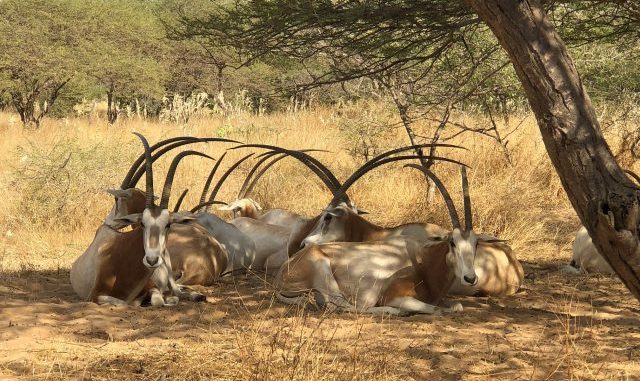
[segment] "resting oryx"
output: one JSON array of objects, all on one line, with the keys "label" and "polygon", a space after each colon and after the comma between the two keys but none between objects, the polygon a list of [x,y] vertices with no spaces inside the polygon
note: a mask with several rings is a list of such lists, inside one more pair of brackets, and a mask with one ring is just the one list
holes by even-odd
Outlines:
[{"label": "resting oryx", "polygon": [[[479,245],[490,244],[493,240],[475,234],[471,227],[470,210],[470,201],[465,191],[465,205],[466,228],[462,230],[453,202],[447,204],[454,231],[440,239],[421,241],[408,236],[398,236],[379,241],[359,242],[341,242],[307,246],[283,265],[276,278],[277,296],[283,303],[303,305],[308,302],[307,292],[314,292],[317,304],[347,311],[399,314],[406,313],[433,313],[455,281],[469,287],[477,284],[479,279],[474,269],[474,259]],[[426,168],[424,172],[434,179],[444,198],[450,200],[448,193],[440,181]],[[466,189],[466,170],[463,165],[462,169],[463,189]],[[461,306],[457,303],[452,310],[461,310]]]},{"label": "resting oryx", "polygon": [[[270,168],[279,161],[288,156],[284,153],[272,158],[277,154],[273,153],[262,154],[263,157],[257,161],[249,172],[242,185],[235,200],[226,205],[219,208],[219,210],[233,211],[234,217],[245,217],[255,219],[271,225],[275,225],[291,229],[291,227],[300,223],[308,220],[308,218],[285,209],[276,208],[264,211],[260,205],[248,196],[251,193],[258,181],[266,172]],[[269,159],[273,159],[264,165],[257,173],[256,170]],[[319,150],[301,150],[298,152],[304,152],[317,151]]]},{"label": "resting oryx", "polygon": [[[302,246],[340,241],[353,242],[363,242],[380,240],[395,236],[404,235],[410,236],[423,242],[447,235],[447,231],[439,226],[431,224],[414,223],[406,224],[390,228],[384,228],[371,223],[340,203],[339,198],[335,198],[332,202],[316,220],[314,224],[310,224],[297,232],[289,241],[290,253],[295,250],[296,245]],[[487,237],[486,241],[492,242],[491,246],[484,243],[479,246],[474,264],[476,273],[478,273],[480,281],[475,286],[465,286],[460,282],[455,282],[449,293],[461,295],[481,295],[502,296],[514,294],[520,287],[524,277],[523,269],[508,246],[498,240]],[[366,164],[357,171],[346,181],[338,194],[345,192],[349,186],[365,173],[375,167],[375,160],[372,164]],[[446,192],[441,192],[449,208],[454,204]],[[471,215],[469,210],[467,219],[469,228],[471,225]],[[408,166],[421,170],[420,166],[409,164]],[[465,184],[465,194],[468,195],[468,190]],[[424,172],[428,177],[430,172]]]},{"label": "resting oryx", "polygon": [[604,258],[599,252],[593,243],[591,238],[588,233],[587,229],[583,226],[578,231],[572,246],[572,259],[566,270],[577,273],[581,272],[586,273],[596,273],[608,275],[615,275],[615,272]]},{"label": "resting oryx", "polygon": [[[597,273],[607,275],[617,275],[606,260],[599,252],[593,243],[591,238],[586,228],[582,226],[577,233],[572,246],[572,259],[569,265],[564,267],[564,271],[576,273]],[[640,190],[640,176],[629,170],[623,171],[636,182]]]},{"label": "resting oryx", "polygon": [[[193,300],[204,300],[204,296],[197,293],[183,292],[173,278],[173,269],[178,269],[184,276],[183,283],[198,284],[207,283],[209,278],[213,279],[226,265],[226,254],[215,240],[201,227],[190,223],[186,225],[181,223],[193,220],[193,216],[168,212],[167,207],[174,173],[181,158],[191,154],[207,156],[192,150],[179,154],[172,162],[166,179],[160,206],[154,206],[152,163],[151,151],[145,139],[138,134],[144,145],[147,179],[147,189],[146,194],[136,190],[129,191],[130,197],[116,197],[116,204],[105,222],[98,230],[91,245],[74,263],[71,270],[71,284],[80,297],[96,302],[119,304],[137,302],[150,293],[152,305],[174,304],[176,300],[173,296],[165,302],[162,294],[168,289],[176,296]],[[173,242],[177,249],[174,258],[169,258],[166,241]],[[133,224],[133,231],[120,233],[117,228]],[[136,214],[121,215],[123,209]],[[140,211],[141,194],[145,197]]]}]

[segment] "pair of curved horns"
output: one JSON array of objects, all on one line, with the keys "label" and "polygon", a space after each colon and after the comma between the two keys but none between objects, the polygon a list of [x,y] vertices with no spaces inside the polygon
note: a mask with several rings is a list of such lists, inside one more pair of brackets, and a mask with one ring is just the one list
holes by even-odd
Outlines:
[{"label": "pair of curved horns", "polygon": [[[149,148],[151,152],[161,147],[166,146],[158,151],[158,152],[152,155],[151,160],[152,163],[169,151],[184,145],[203,142],[214,142],[237,143],[241,143],[235,140],[214,137],[210,138],[200,138],[184,136],[162,140]],[[133,163],[127,173],[121,185],[121,189],[127,189],[135,187],[142,176],[145,172],[145,168],[140,166],[145,159],[145,154],[143,153]]]},{"label": "pair of curved horns", "polygon": [[[146,208],[151,208],[154,206],[153,175],[153,171],[152,166],[153,162],[150,147],[145,137],[141,133],[133,132],[141,141],[144,147],[146,182]],[[182,158],[189,155],[195,155],[205,157],[212,159],[211,157],[203,153],[196,151],[185,151],[178,154],[172,161],[166,176],[161,199],[159,207],[163,209],[167,209],[170,194],[175,173],[178,165]]]},{"label": "pair of curved horns", "polygon": [[314,172],[330,190],[334,194],[340,188],[341,184],[332,172],[323,164],[318,160],[302,151],[285,149],[284,148],[271,145],[261,144],[243,144],[229,149],[252,148],[259,148],[268,149],[272,151],[290,156],[298,160]]},{"label": "pair of curved horns", "polygon": [[346,191],[360,178],[370,171],[382,165],[400,160],[423,159],[429,159],[450,162],[461,165],[466,167],[467,165],[458,161],[442,157],[436,156],[415,155],[399,156],[390,158],[390,156],[406,151],[429,147],[439,147],[446,148],[467,149],[457,145],[438,143],[428,143],[426,144],[412,145],[398,148],[388,151],[376,156],[365,163],[359,168],[348,178],[334,195],[331,205],[335,205],[340,202],[349,200]]},{"label": "pair of curved horns", "polygon": [[[252,192],[260,178],[275,164],[289,155],[282,153],[278,154],[277,152],[267,152],[257,156],[262,158],[256,162],[249,172],[242,185],[237,196],[237,199],[242,199],[247,197]],[[306,149],[302,150],[298,150],[298,152],[308,153],[309,152],[329,152],[329,151],[317,149]],[[259,172],[255,173],[263,163],[274,156],[277,156],[261,168]]]},{"label": "pair of curved horns", "polygon": [[[414,164],[408,164],[404,166],[416,169],[422,172],[432,180],[442,195],[450,215],[453,228],[461,229],[461,226],[458,214],[450,194],[440,179],[430,170],[420,165]],[[465,227],[465,231],[469,232],[473,229],[471,207],[471,202],[469,192],[468,178],[467,177],[466,166],[462,165],[461,167],[462,187],[464,199]]]}]

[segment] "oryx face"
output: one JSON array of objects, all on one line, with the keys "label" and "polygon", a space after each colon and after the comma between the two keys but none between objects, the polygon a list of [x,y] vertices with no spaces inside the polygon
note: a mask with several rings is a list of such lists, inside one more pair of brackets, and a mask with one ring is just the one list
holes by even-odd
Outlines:
[{"label": "oryx face", "polygon": [[346,234],[348,226],[349,214],[354,214],[345,203],[342,203],[337,206],[325,209],[321,215],[317,223],[309,234],[302,242],[302,247],[313,244],[319,244],[331,242],[346,241]]},{"label": "oryx face", "polygon": [[454,264],[454,270],[455,274],[461,281],[464,286],[474,286],[478,281],[475,271],[474,266],[477,244],[478,240],[473,230],[466,231],[462,231],[458,228],[454,228],[451,234],[450,241],[450,249],[447,257],[447,261]]},{"label": "oryx face", "polygon": [[142,214],[141,223],[143,227],[143,240],[145,255],[143,259],[143,264],[149,268],[155,268],[161,265],[164,260],[163,255],[166,249],[166,236],[171,220],[171,216],[168,210],[164,209],[155,208],[153,209],[145,209]]}]

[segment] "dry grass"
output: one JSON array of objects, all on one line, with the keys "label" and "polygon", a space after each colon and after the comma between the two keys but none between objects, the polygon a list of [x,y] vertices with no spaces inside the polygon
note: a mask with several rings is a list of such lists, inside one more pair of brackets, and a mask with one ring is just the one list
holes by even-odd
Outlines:
[{"label": "dry grass", "polygon": [[[343,180],[362,160],[349,154],[353,133],[344,131],[344,116],[328,109],[258,117],[242,114],[226,118],[192,119],[187,126],[126,119],[113,128],[101,121],[78,119],[45,122],[39,131],[23,131],[13,114],[0,113],[0,190],[0,272],[0,342],[0,377],[35,379],[89,379],[252,380],[341,380],[458,379],[631,379],[640,373],[637,356],[637,304],[615,279],[568,276],[556,272],[559,264],[569,259],[572,236],[579,225],[547,157],[534,121],[530,117],[510,139],[514,164],[510,167],[494,142],[471,134],[459,139],[470,151],[446,153],[469,164],[476,229],[508,239],[528,272],[527,291],[507,300],[464,299],[465,315],[392,319],[291,310],[273,302],[269,284],[255,277],[206,290],[209,303],[202,305],[183,304],[172,310],[104,308],[79,302],[68,285],[68,267],[93,238],[94,231],[111,206],[112,198],[101,190],[118,186],[132,159],[142,150],[131,131],[142,131],[151,142],[177,135],[224,136],[248,142],[271,143],[294,148],[317,148],[333,151],[317,155]],[[424,180],[416,173],[397,165],[371,172],[351,189],[352,198],[379,224],[390,225],[412,221],[428,221],[448,226],[448,217],[439,197],[434,205],[427,205]],[[331,197],[319,181],[294,160],[284,160],[260,182],[253,197],[267,207],[283,207],[308,215],[316,214]],[[180,166],[173,193],[190,188],[187,205],[195,205],[205,177],[213,163],[204,159],[189,157]],[[456,167],[442,163],[436,169],[459,203],[459,175]],[[219,199],[233,199],[249,166],[245,165],[226,184]],[[407,144],[401,128],[381,136],[380,148],[391,148]],[[203,144],[201,150],[217,158],[226,149],[225,145]],[[170,156],[156,166],[159,187]],[[225,159],[227,166],[246,152],[232,152]],[[418,131],[426,134],[432,125],[419,124]]]}]

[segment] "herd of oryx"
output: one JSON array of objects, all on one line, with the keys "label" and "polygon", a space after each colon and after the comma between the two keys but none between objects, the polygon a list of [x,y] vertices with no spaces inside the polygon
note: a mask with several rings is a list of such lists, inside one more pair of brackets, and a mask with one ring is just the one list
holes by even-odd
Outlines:
[{"label": "herd of oryx", "polygon": [[[521,286],[525,272],[511,249],[503,240],[474,231],[466,168],[463,163],[444,157],[431,158],[460,166],[463,199],[464,227],[448,190],[432,171],[416,164],[404,165],[422,173],[425,179],[431,179],[443,197],[451,219],[452,231],[433,224],[411,223],[393,227],[382,227],[368,221],[347,194],[347,190],[366,173],[388,163],[419,159],[410,151],[432,145],[409,146],[388,151],[371,159],[342,182],[321,162],[310,154],[315,150],[292,150],[263,144],[243,144],[229,139],[184,137],[167,139],[150,146],[143,135],[136,133],[144,147],[144,153],[132,164],[119,189],[107,191],[116,198],[113,208],[97,231],[91,245],[73,264],[70,275],[72,287],[81,298],[98,303],[164,306],[174,305],[181,299],[204,302],[205,296],[186,287],[192,285],[212,286],[219,277],[232,276],[248,270],[275,273],[276,296],[281,302],[303,306],[311,302],[331,310],[394,314],[432,313],[441,308],[452,311],[462,310],[461,304],[444,302],[447,295],[477,295],[500,296],[513,295]],[[168,205],[175,173],[181,159],[191,155],[212,158],[201,152],[189,150],[176,154],[170,165],[160,194],[154,191],[153,162],[175,148],[201,142],[218,142],[237,145],[229,149],[249,148],[263,150],[244,181],[236,200],[226,203],[215,199],[227,177],[254,153],[245,156],[229,167],[212,189],[212,181],[225,155],[218,158],[206,180],[198,205],[188,210],[180,208],[186,192],[184,191],[171,211]],[[248,196],[260,177],[279,160],[288,157],[297,159],[316,175],[334,195],[329,204],[314,217],[305,217],[283,209],[264,210]],[[584,262],[581,255],[596,249],[579,234],[574,249],[573,268]],[[233,211],[234,218],[227,222],[209,211],[213,204],[222,204],[221,210]],[[146,176],[146,190],[135,187],[142,176]],[[462,147],[440,144],[438,146],[455,149]]]}]

